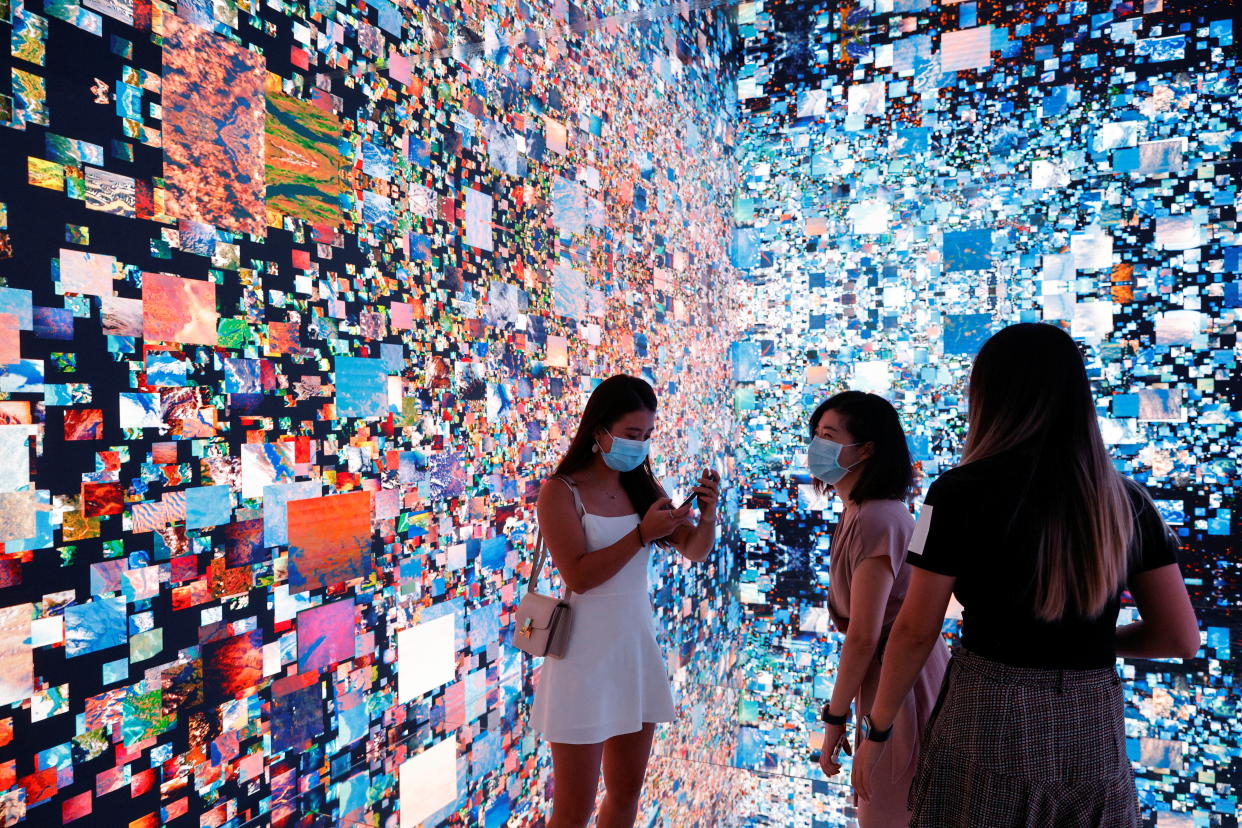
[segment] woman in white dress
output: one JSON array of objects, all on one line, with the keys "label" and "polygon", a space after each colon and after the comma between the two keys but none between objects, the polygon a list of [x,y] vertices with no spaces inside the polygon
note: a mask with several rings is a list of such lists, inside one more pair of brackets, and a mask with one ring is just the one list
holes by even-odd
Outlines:
[{"label": "woman in white dress", "polygon": [[628,827],[634,824],[656,723],[674,719],[674,702],[664,660],[656,641],[654,618],[647,582],[648,553],[655,542],[670,546],[691,561],[704,561],[714,545],[718,475],[706,469],[695,489],[701,518],[694,524],[690,504],[675,509],[653,474],[646,454],[656,419],[657,397],[649,384],[635,376],[617,375],[602,382],[590,395],[575,437],[553,476],[544,481],[538,500],[539,525],[547,548],[567,588],[572,611],[570,642],[563,658],[543,661],[530,722],[551,744],[553,763],[553,809],[548,828],[579,828],[591,821],[602,764],[605,792],[597,823],[602,828]]}]

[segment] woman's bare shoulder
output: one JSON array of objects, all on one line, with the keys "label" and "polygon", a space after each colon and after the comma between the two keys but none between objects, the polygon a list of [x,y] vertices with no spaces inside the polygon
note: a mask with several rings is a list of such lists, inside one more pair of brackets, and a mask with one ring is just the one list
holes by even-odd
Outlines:
[{"label": "woman's bare shoulder", "polygon": [[539,497],[541,501],[546,498],[559,499],[563,498],[568,500],[572,499],[571,485],[575,482],[566,475],[550,475],[543,480],[540,487]]}]

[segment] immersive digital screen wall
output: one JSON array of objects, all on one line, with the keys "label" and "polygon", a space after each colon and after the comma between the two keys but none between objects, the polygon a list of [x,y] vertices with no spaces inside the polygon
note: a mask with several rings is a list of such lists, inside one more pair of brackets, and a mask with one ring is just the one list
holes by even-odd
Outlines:
[{"label": "immersive digital screen wall", "polygon": [[824,605],[834,511],[813,496],[802,460],[810,411],[831,393],[849,387],[881,393],[898,406],[925,486],[958,459],[965,424],[965,384],[974,355],[989,333],[1016,321],[1063,324],[1082,345],[1095,384],[1105,437],[1121,471],[1146,485],[1182,542],[1181,563],[1202,625],[1203,647],[1192,661],[1124,663],[1127,740],[1147,824],[1165,826],[1237,825],[1241,728],[1237,679],[1242,562],[1238,547],[1239,385],[1237,330],[1240,303],[1238,199],[1239,72],[1230,5],[1195,2],[930,2],[821,3],[774,1],[737,6],[743,56],[738,78],[740,188],[734,202],[734,263],[746,273],[736,322],[746,330],[734,347],[735,402],[743,433],[736,456],[742,567],[739,598],[747,605],[746,704],[739,716],[736,765],[782,775],[788,800],[773,794],[766,812],[774,824],[837,824],[847,816],[804,753],[818,706],[829,695],[840,638],[829,631]]},{"label": "immersive digital screen wall", "polygon": [[1237,240],[1238,69],[1229,6],[1200,3],[697,3],[644,9],[633,3],[231,2],[0,0],[10,34],[9,87],[0,86],[0,706],[0,815],[6,825],[527,826],[547,818],[549,756],[524,721],[539,666],[507,644],[531,545],[534,493],[567,440],[592,384],[618,370],[647,376],[661,396],[655,467],[672,491],[709,463],[724,471],[726,498],[720,548],[706,567],[655,555],[650,570],[662,642],[679,699],[679,720],[658,731],[641,825],[848,825],[849,791],[810,763],[809,742],[840,646],[823,609],[833,512],[812,496],[800,458],[808,411],[839,387],[878,390],[899,406],[925,483],[957,460],[969,360],[990,331],[1017,319],[1064,323],[1083,344],[1099,391],[1105,432],[1122,469],[1148,486],[1183,541],[1182,559],[1204,630],[1204,648],[1190,662],[1127,662],[1127,736],[1149,825],[1236,826],[1240,724],[1236,656],[1242,561],[1237,550],[1239,244]]},{"label": "immersive digital screen wall", "polygon": [[[538,666],[508,644],[520,580],[529,570],[534,494],[570,436],[592,385],[619,370],[647,377],[661,396],[655,467],[670,490],[680,490],[703,463],[723,467],[731,424],[726,306],[733,185],[731,88],[721,85],[720,46],[731,38],[724,14],[668,9],[637,15],[618,5],[299,2],[3,1],[0,14],[12,33],[0,142],[0,722],[0,814],[5,825],[523,825],[547,815],[548,756],[524,721]],[[722,561],[693,568],[656,555],[650,567],[671,674],[683,679],[703,649],[715,654],[727,602]]]}]

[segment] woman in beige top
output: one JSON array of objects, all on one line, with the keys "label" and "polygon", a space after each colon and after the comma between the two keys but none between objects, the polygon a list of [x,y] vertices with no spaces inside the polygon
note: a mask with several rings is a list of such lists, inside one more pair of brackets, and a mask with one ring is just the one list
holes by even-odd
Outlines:
[{"label": "woman in beige top", "polygon": [[[820,711],[825,727],[819,761],[828,777],[840,772],[840,751],[850,752],[846,729],[853,701],[859,739],[866,738],[864,721],[876,692],[886,640],[906,593],[911,575],[905,556],[915,524],[906,501],[912,481],[912,463],[897,413],[889,402],[875,395],[850,390],[831,396],[810,417],[807,463],[819,489],[833,488],[845,507],[830,548],[829,613],[845,639],[830,702]],[[908,825],[907,795],[917,766],[921,734],[936,701],[949,657],[943,640],[931,652],[890,731],[870,733],[870,738],[888,740],[888,747],[874,772],[872,796],[865,801],[854,798],[862,828]]]}]

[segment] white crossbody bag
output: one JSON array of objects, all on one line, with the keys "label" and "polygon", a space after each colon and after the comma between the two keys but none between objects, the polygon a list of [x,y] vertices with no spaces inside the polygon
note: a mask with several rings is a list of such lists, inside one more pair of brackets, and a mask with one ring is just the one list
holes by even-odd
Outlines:
[{"label": "white crossbody bag", "polygon": [[[568,647],[571,625],[571,607],[565,599],[536,593],[539,577],[547,555],[547,548],[540,530],[536,542],[535,559],[526,586],[526,592],[516,609],[516,625],[512,640],[515,647],[534,656],[558,658],[563,657]],[[563,476],[557,476],[571,491],[580,520],[585,512],[575,481]]]},{"label": "white crossbody bag", "polygon": [[536,553],[531,572],[526,585],[526,592],[516,609],[516,625],[512,640],[515,647],[534,656],[559,658],[564,655],[568,646],[571,622],[571,607],[564,599],[535,592],[547,552],[541,532],[536,543]]}]

